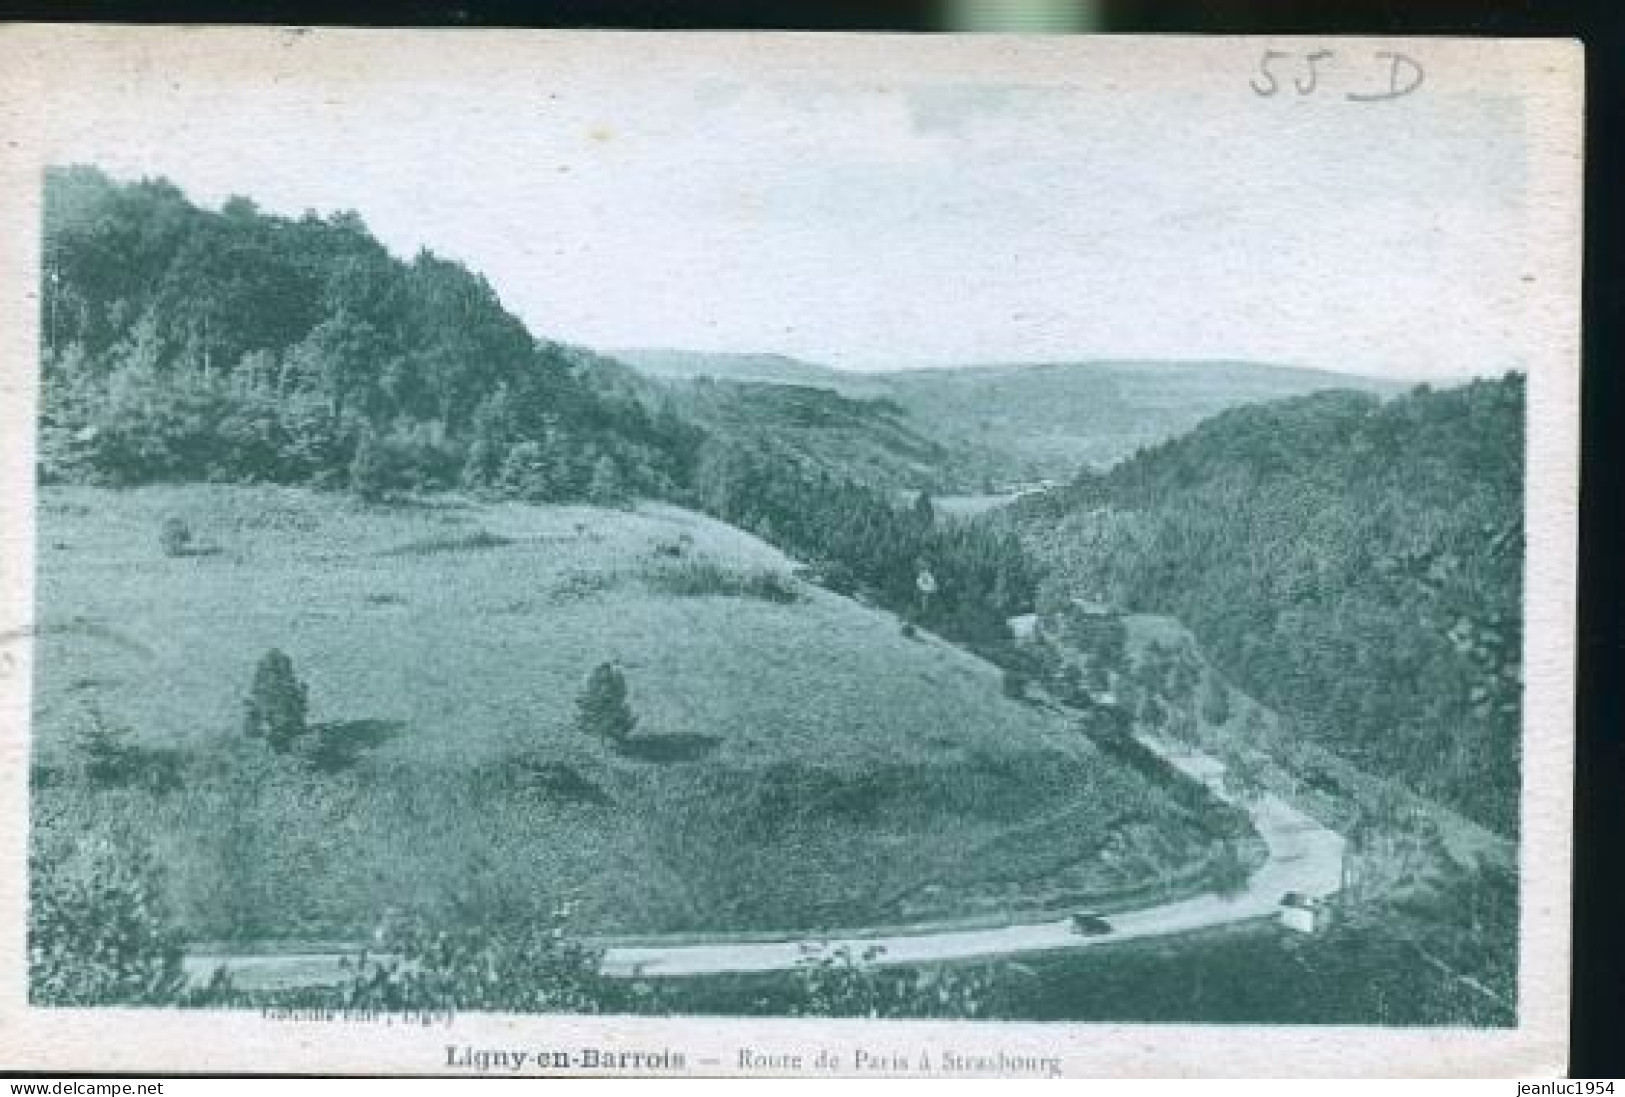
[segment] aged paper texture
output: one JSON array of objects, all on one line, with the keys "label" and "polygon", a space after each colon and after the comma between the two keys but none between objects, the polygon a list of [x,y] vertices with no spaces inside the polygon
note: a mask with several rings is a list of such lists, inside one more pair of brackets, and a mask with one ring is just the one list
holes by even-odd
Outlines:
[{"label": "aged paper texture", "polygon": [[1554,1074],[1563,1068],[1567,1026],[1582,61],[1575,43],[1530,41],[829,36],[8,26],[0,30],[0,477],[0,1059],[13,1067],[116,1071],[1017,1076]]}]

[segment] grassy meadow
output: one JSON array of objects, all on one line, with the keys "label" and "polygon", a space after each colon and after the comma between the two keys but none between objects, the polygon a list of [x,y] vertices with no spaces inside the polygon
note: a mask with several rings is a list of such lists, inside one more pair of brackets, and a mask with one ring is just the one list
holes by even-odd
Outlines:
[{"label": "grassy meadow", "polygon": [[[37,841],[101,832],[140,842],[162,866],[166,896],[193,939],[352,938],[394,914],[488,920],[568,908],[573,931],[593,934],[797,930],[844,927],[1044,903],[1136,888],[1200,861],[1209,842],[1199,822],[1140,777],[1101,755],[1059,715],[1002,695],[998,669],[925,633],[904,636],[897,618],[794,578],[794,562],[748,534],[675,507],[649,504],[630,510],[483,502],[449,495],[371,507],[344,496],[289,488],[193,486],[131,489],[45,488],[40,499],[34,767]],[[271,647],[285,651],[309,689],[311,722],[334,746],[324,765],[275,754],[242,733],[243,701],[257,660]],[[592,667],[612,659],[622,667],[639,721],[632,744],[618,752],[575,727],[575,702]],[[84,730],[98,723],[174,760],[179,778],[167,787],[93,780],[82,761]],[[185,521],[195,537],[184,556],[162,553],[157,533],[170,515]]]}]

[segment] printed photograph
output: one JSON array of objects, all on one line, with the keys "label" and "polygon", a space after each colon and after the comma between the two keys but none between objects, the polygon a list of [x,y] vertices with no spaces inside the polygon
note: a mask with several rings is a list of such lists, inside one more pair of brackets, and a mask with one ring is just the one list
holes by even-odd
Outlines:
[{"label": "printed photograph", "polygon": [[1349,45],[1321,56],[1257,48],[1204,80],[1120,87],[1109,71],[958,73],[946,66],[822,74],[806,49],[749,69],[594,64],[585,49],[524,70],[455,53],[439,69],[380,54],[371,68],[301,84],[221,65],[56,92],[68,115],[41,177],[26,996],[35,1008],[304,1009],[1506,1029],[1519,1025],[1527,348],[1531,140],[1519,95],[1463,93],[1426,58]]}]

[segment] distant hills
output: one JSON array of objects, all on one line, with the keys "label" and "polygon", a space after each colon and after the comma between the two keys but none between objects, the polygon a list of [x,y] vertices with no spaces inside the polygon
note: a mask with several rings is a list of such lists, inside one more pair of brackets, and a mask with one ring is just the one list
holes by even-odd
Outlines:
[{"label": "distant hills", "polygon": [[718,437],[754,441],[796,454],[803,465],[832,476],[884,488],[967,489],[997,465],[992,458],[980,460],[965,448],[946,445],[920,430],[896,402],[884,397],[853,397],[833,389],[808,385],[702,379],[681,385],[669,398],[674,408]]},{"label": "distant hills", "polygon": [[707,378],[723,383],[806,386],[829,390],[852,399],[888,401],[902,413],[896,425],[959,453],[976,454],[975,467],[992,480],[1067,479],[1084,467],[1102,468],[1195,426],[1198,422],[1231,407],[1339,388],[1387,396],[1404,390],[1405,384],[1355,375],[1237,361],[1169,362],[1124,360],[1037,364],[998,364],[871,372],[844,371],[784,356],[635,349],[609,352],[649,377],[671,382]]},{"label": "distant hills", "polygon": [[1106,467],[1232,407],[1338,388],[1388,395],[1401,386],[1361,377],[1239,362],[1081,362],[852,372],[778,355],[631,349],[608,356],[532,334],[481,275],[425,250],[406,261],[389,254],[354,212],[289,219],[265,213],[244,197],[204,210],[163,179],[122,184],[87,166],[52,169],[45,186],[46,263],[39,466],[45,480],[123,485],[192,479],[346,485],[371,493],[452,487],[505,492],[537,501],[654,497],[687,501],[707,447],[769,447],[802,471],[892,492],[987,493]]},{"label": "distant hills", "polygon": [[656,348],[609,348],[603,352],[631,366],[647,377],[687,380],[705,376],[721,381],[759,382],[829,388],[847,392],[864,387],[860,384],[848,384],[866,376],[777,354],[749,353],[702,352]]}]

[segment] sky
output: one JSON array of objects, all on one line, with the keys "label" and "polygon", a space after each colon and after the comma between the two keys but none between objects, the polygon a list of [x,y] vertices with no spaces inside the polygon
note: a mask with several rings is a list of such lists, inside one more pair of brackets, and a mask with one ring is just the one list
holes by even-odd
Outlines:
[{"label": "sky", "polygon": [[778,353],[849,369],[1096,359],[1241,359],[1421,380],[1497,374],[1519,366],[1527,177],[1518,101],[1443,90],[1376,107],[1337,100],[1263,101],[1235,80],[1192,79],[1138,91],[1114,79],[1026,79],[1019,65],[972,74],[887,72],[883,82],[813,65],[663,68],[649,64],[503,73],[397,64],[322,79],[135,65],[55,91],[52,159],[96,163],[120,179],[163,174],[210,207],[239,192],[278,214],[353,208],[397,255],[426,247],[480,270],[537,335],[606,349],[636,347]]}]

